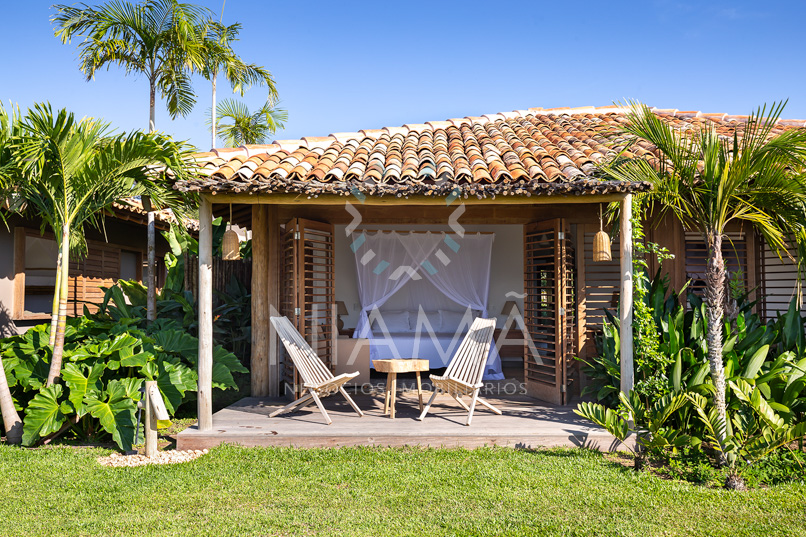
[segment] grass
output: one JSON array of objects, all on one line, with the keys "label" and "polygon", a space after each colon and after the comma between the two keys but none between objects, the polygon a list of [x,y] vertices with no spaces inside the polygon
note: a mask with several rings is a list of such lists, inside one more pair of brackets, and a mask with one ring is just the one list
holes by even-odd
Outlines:
[{"label": "grass", "polygon": [[57,447],[31,450],[0,446],[0,535],[469,535],[635,535],[639,536],[670,535],[803,535],[806,531],[806,484],[788,484],[738,493],[669,480],[627,469],[596,453],[581,450],[521,451],[507,449],[451,450],[388,449],[349,449],[311,450],[220,447],[194,462],[165,467],[109,468],[100,466],[95,458],[110,452],[102,449]]}]

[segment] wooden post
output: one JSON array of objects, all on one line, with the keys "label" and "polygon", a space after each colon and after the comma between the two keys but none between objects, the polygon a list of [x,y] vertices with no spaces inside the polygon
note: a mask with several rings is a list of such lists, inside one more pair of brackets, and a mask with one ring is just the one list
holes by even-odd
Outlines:
[{"label": "wooden post", "polygon": [[268,239],[267,246],[267,302],[266,309],[268,332],[268,362],[267,395],[271,397],[279,397],[282,374],[279,339],[273,326],[268,320],[268,316],[279,314],[280,306],[280,288],[282,256],[281,235],[278,214],[276,206],[269,206],[267,210]]},{"label": "wooden post", "polygon": [[268,213],[266,205],[253,205],[252,210],[252,251],[253,259],[251,289],[252,327],[251,368],[251,396],[258,397],[268,395],[269,353],[269,337],[270,329],[268,301],[268,279],[269,275],[268,256]]},{"label": "wooden post", "polygon": [[145,442],[145,456],[152,457],[156,455],[158,450],[157,419],[154,413],[150,393],[151,386],[156,387],[157,381],[145,381],[144,408],[145,418],[144,422]]},{"label": "wooden post", "polygon": [[202,196],[199,212],[199,251],[198,300],[199,322],[198,381],[198,430],[203,431],[212,430],[212,382],[213,332],[212,299],[212,205],[208,197]]},{"label": "wooden post", "polygon": [[147,196],[142,196],[141,199],[144,210],[147,211],[147,270],[146,277],[147,299],[147,307],[146,312],[148,322],[156,320],[156,280],[155,227],[155,213],[151,204],[151,199]]},{"label": "wooden post", "polygon": [[632,249],[632,194],[627,194],[622,201],[621,205],[620,230],[621,273],[620,280],[620,351],[621,381],[621,391],[627,394],[632,390],[634,383],[633,348],[633,289],[632,272],[633,268]]},{"label": "wooden post", "polygon": [[[14,288],[12,316],[15,319],[22,319],[24,315],[25,281],[25,264],[26,242],[26,235],[25,228],[19,226],[14,228],[14,272],[15,272],[13,284]],[[56,306],[53,311],[54,313],[58,311]],[[55,335],[55,327],[52,329]]]}]

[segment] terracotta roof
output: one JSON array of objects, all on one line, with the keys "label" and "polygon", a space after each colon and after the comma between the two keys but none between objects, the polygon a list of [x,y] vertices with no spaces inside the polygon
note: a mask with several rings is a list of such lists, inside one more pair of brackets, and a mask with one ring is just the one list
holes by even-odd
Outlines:
[{"label": "terracotta roof", "polygon": [[[140,200],[136,198],[127,198],[118,202],[114,202],[113,207],[115,210],[133,214],[143,217],[143,223],[146,222],[145,218],[147,215]],[[171,223],[180,223],[180,221],[170,209],[155,211],[155,220],[164,224],[169,227]],[[198,231],[199,225],[197,220],[189,219],[183,219],[181,223],[189,230],[194,231]]]},{"label": "terracotta roof", "polygon": [[[374,196],[443,195],[459,190],[465,195],[595,194],[648,190],[648,183],[618,183],[595,178],[596,165],[621,151],[630,141],[618,130],[626,121],[627,109],[611,106],[551,109],[534,108],[496,114],[431,122],[294,140],[280,140],[268,145],[256,145],[230,149],[219,149],[194,155],[203,172],[197,179],[177,183],[176,188],[187,191],[242,193],[297,193],[310,195],[361,193]],[[747,117],[663,109],[652,110],[679,129],[699,128],[706,124],[715,125],[718,134],[729,135],[746,123]],[[654,145],[638,139],[624,155],[655,159]],[[806,120],[779,120],[780,129],[806,126]]]}]

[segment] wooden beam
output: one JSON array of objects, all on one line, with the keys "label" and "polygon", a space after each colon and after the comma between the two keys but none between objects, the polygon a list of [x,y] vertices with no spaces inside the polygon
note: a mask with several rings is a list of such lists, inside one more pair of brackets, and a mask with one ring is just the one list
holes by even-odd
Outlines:
[{"label": "wooden beam", "polygon": [[267,234],[268,238],[267,245],[267,299],[266,324],[269,330],[268,363],[268,395],[272,397],[279,397],[283,374],[281,361],[279,339],[273,326],[269,321],[270,315],[279,315],[280,309],[282,252],[282,240],[278,213],[277,208],[269,206],[267,210]]},{"label": "wooden beam", "polygon": [[253,259],[251,288],[252,326],[251,368],[251,393],[252,397],[268,395],[269,324],[268,293],[268,245],[267,206],[259,206],[252,207],[252,239]]},{"label": "wooden beam", "polygon": [[203,431],[212,430],[212,383],[213,353],[212,254],[213,231],[212,226],[212,205],[207,197],[203,195],[199,210],[199,259],[198,290],[199,340],[198,363],[198,430]]},{"label": "wooden beam", "polygon": [[[322,194],[316,197],[309,197],[305,194],[293,194],[279,193],[275,194],[245,193],[234,194],[230,193],[212,193],[208,194],[215,204],[226,203],[292,205],[338,205],[343,206],[348,200],[352,203],[357,202],[356,197],[328,194]],[[499,195],[480,199],[475,196],[471,196],[466,199],[457,199],[455,203],[463,203],[467,205],[534,205],[557,204],[583,204],[613,202],[622,200],[626,194],[620,193],[613,194],[555,195],[511,196]],[[397,197],[393,195],[368,196],[360,203],[364,206],[379,205],[385,206],[404,205],[430,205],[447,206],[446,196],[438,196],[413,195],[406,197]]]},{"label": "wooden beam", "polygon": [[621,378],[621,391],[627,394],[631,391],[634,385],[633,346],[633,279],[632,272],[633,268],[632,249],[632,194],[626,194],[621,202],[620,233],[621,270],[620,281],[620,354]]},{"label": "wooden beam", "polygon": [[25,262],[26,240],[26,230],[22,227],[18,226],[14,228],[14,269],[13,294],[12,319],[21,319],[24,317],[25,283]]}]

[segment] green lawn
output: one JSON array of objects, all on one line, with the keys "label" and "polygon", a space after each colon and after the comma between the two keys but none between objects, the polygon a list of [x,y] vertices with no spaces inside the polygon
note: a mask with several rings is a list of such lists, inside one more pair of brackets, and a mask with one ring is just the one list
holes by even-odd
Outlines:
[{"label": "green lawn", "polygon": [[738,493],[670,481],[624,468],[595,453],[568,450],[531,452],[504,449],[456,450],[358,449],[308,450],[222,447],[193,462],[173,466],[126,468],[104,468],[95,461],[106,450],[63,448],[25,450],[0,445],[0,535],[534,535],[700,535],[761,536],[806,534],[806,484],[791,484]]}]

